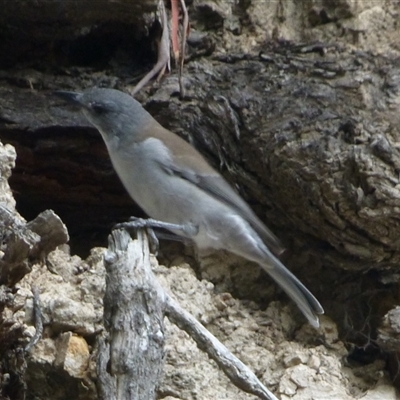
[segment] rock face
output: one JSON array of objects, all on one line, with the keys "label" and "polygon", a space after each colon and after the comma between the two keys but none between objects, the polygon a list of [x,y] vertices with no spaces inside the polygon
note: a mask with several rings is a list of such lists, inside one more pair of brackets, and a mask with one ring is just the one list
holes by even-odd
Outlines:
[{"label": "rock face", "polygon": [[1,158],[0,163],[2,169],[0,177],[0,203],[5,207],[11,211],[15,211],[15,200],[11,192],[9,185],[8,179],[10,178],[12,170],[15,166],[16,153],[14,148],[10,145],[1,144],[0,151]]},{"label": "rock face", "polygon": [[[266,310],[261,310],[256,303],[234,299],[229,293],[215,294],[214,287],[210,282],[198,280],[190,266],[186,263],[168,268],[158,265],[154,257],[154,270],[161,285],[166,289],[209,330],[257,374],[264,383],[283,399],[338,398],[349,400],[358,398],[362,395],[373,397],[378,392],[386,399],[396,399],[396,391],[382,373],[383,364],[379,362],[363,367],[352,369],[342,364],[342,358],[348,353],[340,339],[335,325],[329,318],[322,317],[321,330],[317,332],[307,325],[300,327],[293,318],[289,309],[276,302],[272,303]],[[20,311],[8,310],[25,330],[24,334],[28,339],[32,334],[32,307],[30,287],[34,283],[40,290],[40,298],[44,324],[44,337],[29,354],[24,375],[28,388],[29,398],[61,399],[70,394],[79,399],[96,399],[96,338],[102,331],[102,301],[105,284],[105,271],[102,258],[104,249],[93,249],[91,256],[85,262],[60,250],[50,253],[48,260],[52,271],[41,265],[35,265],[32,271],[19,284],[17,298]],[[231,384],[226,377],[205,354],[198,349],[190,337],[175,326],[166,323],[166,355],[164,373],[158,392],[160,397],[170,396],[179,399],[208,399],[217,396],[222,399],[249,399],[253,397],[242,392]],[[324,336],[324,344],[319,343]]]},{"label": "rock face", "polygon": [[[396,2],[355,0],[299,2],[294,0],[266,2],[253,0],[244,2],[187,0],[192,25],[184,77],[187,98],[179,99],[176,71],[138,93],[138,98],[160,123],[192,142],[236,187],[287,246],[283,260],[321,300],[328,317],[322,321],[323,342],[310,330],[300,326],[300,317],[276,301],[274,289],[259,268],[225,254],[204,255],[198,264],[175,245],[161,247],[161,259],[169,268],[155,266],[160,281],[271,388],[283,398],[328,398],[333,392],[341,398],[396,398],[384,372],[389,370],[396,380],[398,343],[397,310],[399,243],[399,85],[398,8]],[[80,115],[60,104],[50,93],[55,89],[78,90],[96,85],[124,89],[142,76],[155,61],[154,43],[159,31],[156,13],[157,1],[84,2],[14,1],[0,0],[2,33],[0,39],[0,140],[0,199],[2,243],[0,265],[0,385],[3,397],[63,398],[66,389],[75,398],[95,398],[95,367],[96,339],[102,330],[104,275],[100,249],[89,251],[94,246],[103,245],[112,225],[138,213],[113,172],[101,139]],[[158,396],[169,398],[249,398],[237,391],[177,327],[167,325],[169,339],[164,378]],[[39,287],[45,334],[28,357],[18,350],[34,333],[31,283]],[[54,248],[69,240],[63,220],[69,228],[72,252]],[[346,367],[340,363],[347,352],[343,344],[353,349]],[[7,184],[14,164],[10,182],[17,204]]]}]

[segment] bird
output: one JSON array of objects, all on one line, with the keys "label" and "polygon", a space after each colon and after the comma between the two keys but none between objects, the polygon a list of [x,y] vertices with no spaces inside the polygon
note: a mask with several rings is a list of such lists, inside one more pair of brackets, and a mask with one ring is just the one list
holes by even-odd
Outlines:
[{"label": "bird", "polygon": [[174,234],[193,242],[198,249],[223,249],[256,263],[269,274],[272,278],[297,305],[314,329],[319,327],[319,315],[324,313],[322,306],[314,296],[300,281],[296,276],[285,267],[278,257],[284,250],[280,241],[265,225],[239,195],[228,183],[205,159],[197,150],[184,140],[158,123],[133,97],[119,90],[93,87],[80,92],[58,91],[54,94],[78,106],[88,120],[100,133],[106,145],[113,167],[130,196],[150,217],[148,225],[165,228]]}]

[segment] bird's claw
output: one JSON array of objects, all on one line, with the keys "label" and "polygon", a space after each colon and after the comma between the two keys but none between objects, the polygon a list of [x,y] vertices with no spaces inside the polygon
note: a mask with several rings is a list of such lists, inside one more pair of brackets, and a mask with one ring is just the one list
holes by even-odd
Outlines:
[{"label": "bird's claw", "polygon": [[148,226],[147,220],[142,218],[134,217],[130,217],[128,221],[126,222],[119,223],[115,225],[114,225],[113,229],[128,229],[126,230],[143,228]]},{"label": "bird's claw", "polygon": [[150,252],[157,256],[159,248],[159,241],[154,231],[151,226],[151,222],[147,219],[140,218],[136,217],[130,217],[128,221],[114,225],[113,230],[118,229],[125,229],[129,231],[136,230],[136,229],[145,228],[149,241]]},{"label": "bird's claw", "polygon": [[159,247],[159,241],[153,229],[149,227],[146,228],[146,229],[149,242],[150,252],[156,256],[158,255]]}]

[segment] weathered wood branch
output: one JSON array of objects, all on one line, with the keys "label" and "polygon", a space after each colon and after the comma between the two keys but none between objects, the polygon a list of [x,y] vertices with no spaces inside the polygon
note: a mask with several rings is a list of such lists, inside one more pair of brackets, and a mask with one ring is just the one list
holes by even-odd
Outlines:
[{"label": "weathered wood branch", "polygon": [[179,306],[177,302],[167,295],[166,308],[166,314],[171,321],[191,336],[201,350],[206,352],[219,366],[235,386],[248,393],[253,394],[261,399],[268,400],[278,400],[259,380],[251,370],[236,357],[216,338],[189,313]]}]

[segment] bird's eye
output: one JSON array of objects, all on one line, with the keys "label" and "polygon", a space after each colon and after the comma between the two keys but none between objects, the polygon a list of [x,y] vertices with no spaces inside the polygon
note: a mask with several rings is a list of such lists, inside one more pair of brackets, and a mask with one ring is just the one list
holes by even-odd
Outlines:
[{"label": "bird's eye", "polygon": [[99,103],[96,103],[94,102],[90,104],[90,108],[97,114],[104,114],[108,112],[109,110],[107,106],[103,104]]}]

